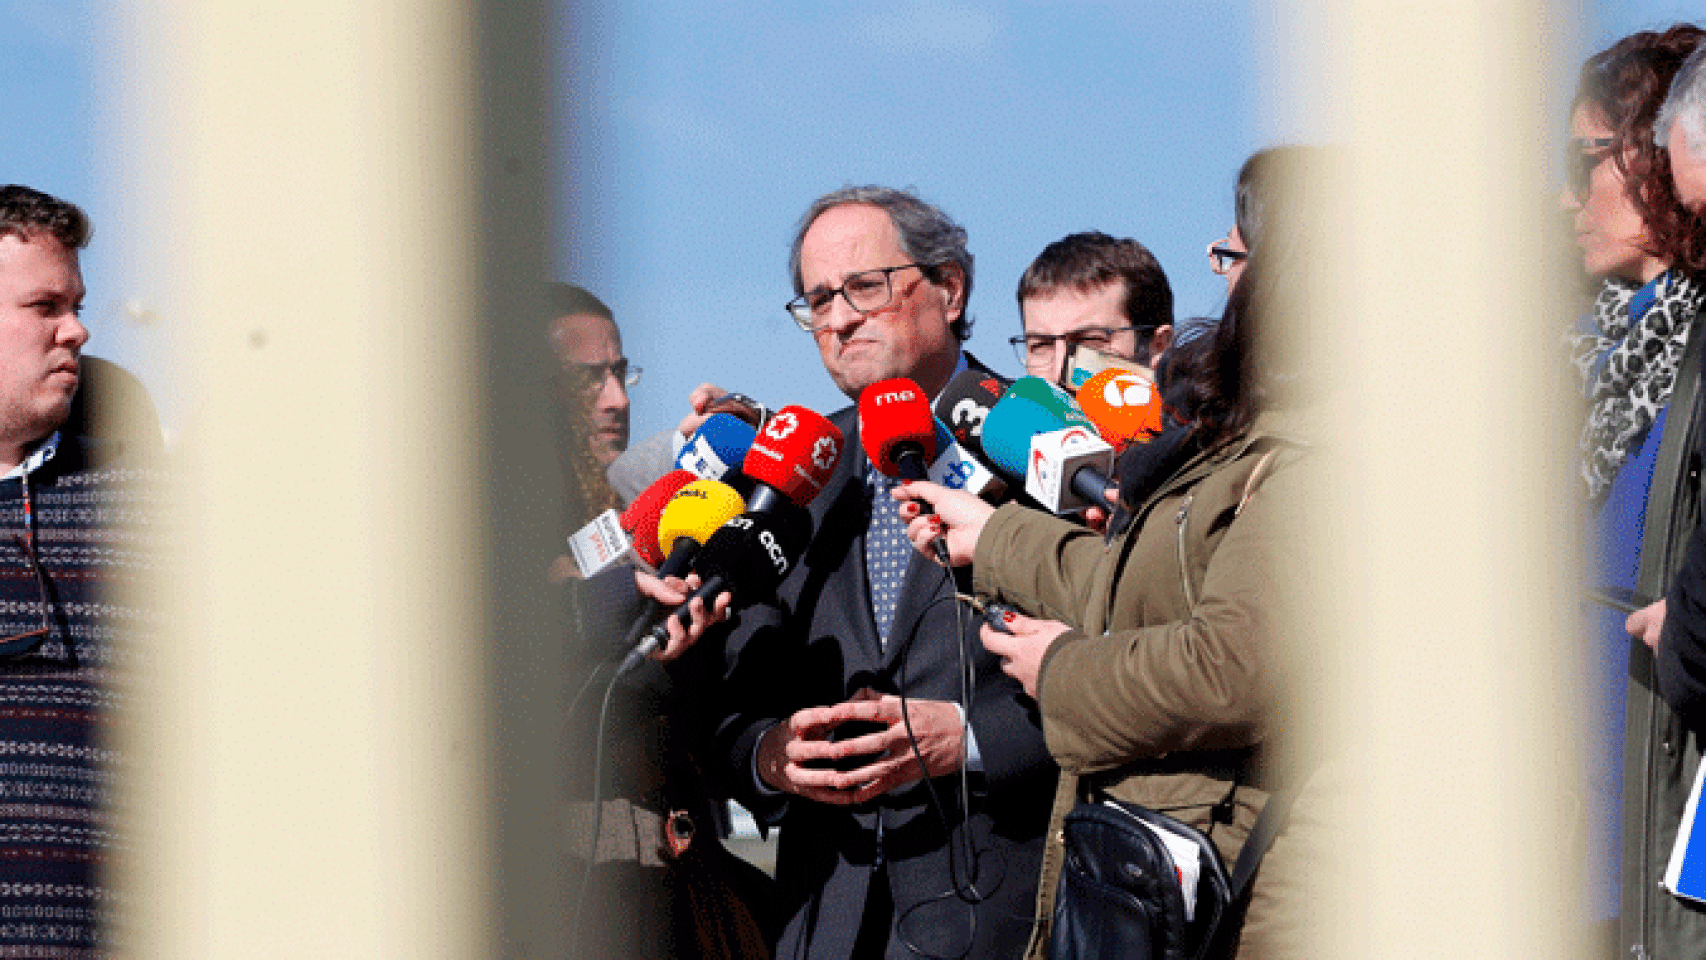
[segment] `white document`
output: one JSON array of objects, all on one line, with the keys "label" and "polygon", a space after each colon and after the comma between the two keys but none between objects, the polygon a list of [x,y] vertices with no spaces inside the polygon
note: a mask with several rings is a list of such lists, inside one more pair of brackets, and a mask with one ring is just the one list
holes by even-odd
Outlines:
[{"label": "white document", "polygon": [[1192,839],[1133,816],[1134,821],[1160,839],[1174,862],[1183,895],[1185,918],[1187,922],[1194,920],[1196,895],[1201,874],[1201,848]]}]

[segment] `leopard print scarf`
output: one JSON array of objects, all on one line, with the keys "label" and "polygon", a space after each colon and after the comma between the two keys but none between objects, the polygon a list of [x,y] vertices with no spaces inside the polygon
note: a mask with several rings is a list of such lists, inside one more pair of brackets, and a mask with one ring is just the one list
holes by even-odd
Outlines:
[{"label": "leopard print scarf", "polygon": [[1617,474],[1670,398],[1677,369],[1690,329],[1706,291],[1691,277],[1672,271],[1659,279],[1654,301],[1637,321],[1630,318],[1630,304],[1641,285],[1621,279],[1607,277],[1593,307],[1597,332],[1573,337],[1573,362],[1582,379],[1590,410],[1579,443],[1581,475],[1592,503],[1600,503]]}]

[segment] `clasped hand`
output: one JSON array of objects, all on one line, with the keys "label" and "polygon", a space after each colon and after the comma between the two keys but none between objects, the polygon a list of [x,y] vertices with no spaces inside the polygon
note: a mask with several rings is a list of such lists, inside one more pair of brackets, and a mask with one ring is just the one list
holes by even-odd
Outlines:
[{"label": "clasped hand", "polygon": [[[770,787],[816,801],[838,805],[859,804],[926,776],[938,777],[956,770],[963,763],[964,744],[962,714],[953,702],[907,698],[903,710],[901,697],[865,688],[843,703],[800,710],[766,732],[758,744],[757,773]],[[831,739],[838,727],[851,723],[877,724],[881,729],[840,740]],[[849,770],[834,769],[833,763],[859,757],[865,761]],[[912,737],[908,737],[907,718],[910,722]]]}]

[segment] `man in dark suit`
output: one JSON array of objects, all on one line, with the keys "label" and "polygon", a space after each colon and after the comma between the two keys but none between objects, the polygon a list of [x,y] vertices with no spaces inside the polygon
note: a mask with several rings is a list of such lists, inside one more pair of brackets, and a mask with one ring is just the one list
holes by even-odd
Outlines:
[{"label": "man in dark suit", "polygon": [[[811,507],[816,538],[771,603],[751,607],[711,633],[693,656],[723,655],[725,712],[714,733],[730,791],[765,827],[780,827],[777,873],[786,922],[778,957],[1017,957],[1029,936],[1042,839],[1056,777],[1031,702],[978,641],[979,616],[956,601],[953,575],[910,551],[886,480],[874,471],[860,444],[855,409],[831,415],[848,439],[837,472]],[[970,361],[961,351],[973,268],[963,230],[941,211],[902,191],[862,186],[823,196],[802,219],[792,257],[796,298],[789,313],[814,336],[827,372],[850,398],[886,377],[910,377],[932,396]]]}]

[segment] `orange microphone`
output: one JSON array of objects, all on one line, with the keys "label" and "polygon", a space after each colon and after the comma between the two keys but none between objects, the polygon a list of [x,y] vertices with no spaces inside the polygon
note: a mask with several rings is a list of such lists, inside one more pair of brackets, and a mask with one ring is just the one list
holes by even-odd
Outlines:
[{"label": "orange microphone", "polygon": [[1120,368],[1109,368],[1094,375],[1079,388],[1077,399],[1083,411],[1097,428],[1102,438],[1119,450],[1130,443],[1146,441],[1162,431],[1165,424],[1165,411],[1159,389],[1152,381]]}]

